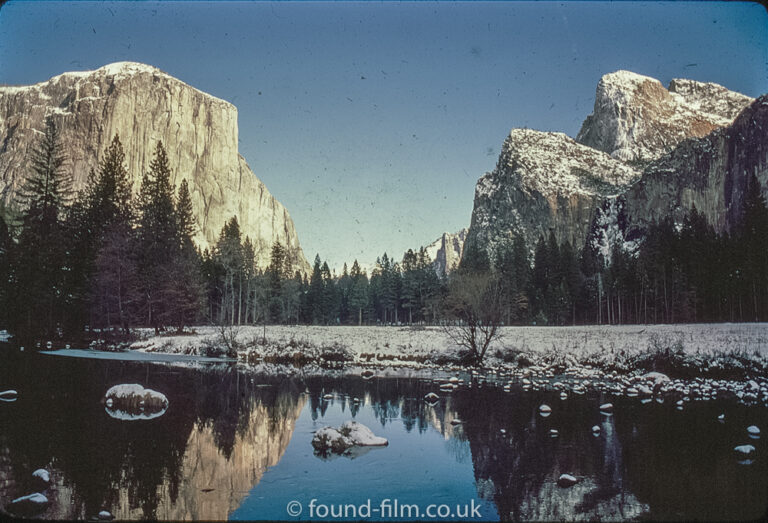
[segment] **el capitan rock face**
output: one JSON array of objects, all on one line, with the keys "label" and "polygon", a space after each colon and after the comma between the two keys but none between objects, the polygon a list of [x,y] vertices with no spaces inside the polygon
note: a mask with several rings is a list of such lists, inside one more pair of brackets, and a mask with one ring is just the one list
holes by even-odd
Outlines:
[{"label": "el capitan rock face", "polygon": [[576,138],[578,142],[609,154],[616,159],[641,167],[671,151],[686,138],[701,138],[718,128],[729,125],[734,119],[753,99],[716,84],[683,79],[673,79],[667,89],[656,79],[626,71],[618,71],[603,76],[597,86],[593,113],[586,118]]},{"label": "el capitan rock face", "polygon": [[133,180],[133,191],[138,191],[142,175],[148,170],[157,141],[162,141],[168,153],[173,175],[172,182],[178,186],[183,178],[188,180],[195,215],[200,225],[196,240],[202,248],[212,246],[226,221],[236,214],[244,236],[249,235],[257,251],[259,265],[264,268],[269,262],[270,248],[278,241],[288,248],[295,269],[309,273],[309,265],[302,252],[292,220],[287,211],[269,192],[238,153],[237,109],[232,104],[202,92],[151,66],[129,62],[120,62],[92,71],[64,73],[45,82],[29,86],[0,87],[0,203],[9,204],[28,173],[27,158],[43,128],[46,116],[51,116],[61,131],[61,140],[68,158],[67,169],[72,173],[76,190],[84,186],[90,169],[97,170],[100,156],[115,134],[119,135],[126,153],[126,166]]},{"label": "el capitan rock face", "polygon": [[560,244],[568,241],[577,249],[582,248],[590,229],[606,227],[606,209],[622,208],[627,237],[638,239],[649,222],[671,214],[678,221],[695,205],[719,231],[730,230],[739,219],[743,194],[749,174],[755,173],[762,184],[764,194],[768,193],[767,163],[768,133],[765,96],[755,100],[715,84],[675,79],[667,90],[657,80],[625,71],[603,76],[598,86],[594,113],[586,119],[575,141],[563,134],[514,129],[506,139],[496,168],[478,180],[468,242],[477,241],[493,256],[496,243],[512,234],[521,234],[531,249],[540,236],[547,236],[551,230]]}]

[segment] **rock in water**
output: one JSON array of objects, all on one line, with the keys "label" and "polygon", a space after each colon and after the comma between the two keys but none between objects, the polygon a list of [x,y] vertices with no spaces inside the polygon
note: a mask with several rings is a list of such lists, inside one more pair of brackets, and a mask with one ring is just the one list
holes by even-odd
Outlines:
[{"label": "rock in water", "polygon": [[756,439],[760,437],[760,430],[757,426],[753,425],[752,425],[747,428],[748,433],[751,438]]},{"label": "rock in water", "polygon": [[15,499],[7,506],[8,511],[16,515],[26,517],[33,517],[38,515],[45,511],[49,505],[49,501],[47,497],[40,493],[35,493]]},{"label": "rock in water", "polygon": [[48,471],[44,469],[36,469],[32,474],[32,485],[35,490],[43,491],[47,489],[50,485],[51,480],[50,475]]},{"label": "rock in water", "polygon": [[45,117],[50,116],[59,128],[69,156],[68,169],[73,173],[75,190],[85,186],[90,169],[97,170],[100,157],[115,135],[119,135],[125,150],[125,162],[134,192],[138,191],[142,175],[147,172],[157,141],[163,142],[171,162],[172,183],[178,186],[185,177],[189,184],[194,214],[200,227],[196,239],[201,248],[211,247],[226,222],[236,214],[244,237],[249,236],[254,244],[260,269],[268,266],[270,248],[278,241],[286,248],[293,269],[309,273],[310,267],[301,249],[293,222],[286,209],[270,193],[238,152],[237,109],[232,104],[202,92],[151,66],[130,62],[108,64],[94,71],[65,73],[44,82],[29,86],[0,87],[0,198],[0,205],[11,203],[30,170],[28,151],[44,126]]},{"label": "rock in water", "polygon": [[570,487],[577,483],[578,480],[573,476],[569,474],[561,474],[557,482],[558,486],[565,488]]},{"label": "rock in water", "polygon": [[436,393],[432,392],[430,392],[424,396],[424,400],[428,403],[430,404],[434,404],[438,402],[439,398],[439,397]]},{"label": "rock in water", "polygon": [[312,444],[315,449],[322,452],[331,452],[339,454],[343,453],[354,445],[353,441],[334,427],[323,427],[315,432],[312,440]]},{"label": "rock in water", "polygon": [[545,404],[542,404],[539,408],[539,412],[541,416],[546,417],[550,415],[552,411],[551,407]]},{"label": "rock in water", "polygon": [[18,396],[18,392],[15,390],[6,390],[0,392],[0,400],[8,402],[11,402],[16,400]]},{"label": "rock in water", "polygon": [[114,516],[109,512],[105,510],[99,512],[97,517],[99,520],[106,521],[112,520]]},{"label": "rock in water", "polygon": [[164,414],[168,407],[168,401],[165,395],[152,389],[145,389],[141,384],[120,384],[112,387],[107,391],[103,400],[107,412],[111,417],[125,421],[153,419]]},{"label": "rock in water", "polygon": [[599,409],[601,413],[606,414],[612,413],[613,411],[613,404],[611,403],[606,403],[601,405],[600,405]]},{"label": "rock in water", "polygon": [[748,456],[752,455],[755,451],[755,447],[751,445],[747,444],[743,445],[741,445],[734,448],[734,451],[739,454],[743,456]]},{"label": "rock in water", "polygon": [[384,438],[375,436],[369,428],[355,421],[349,420],[337,429],[332,427],[324,427],[315,432],[312,441],[313,446],[319,453],[327,453],[344,454],[353,447],[358,446],[388,446],[388,441]]}]

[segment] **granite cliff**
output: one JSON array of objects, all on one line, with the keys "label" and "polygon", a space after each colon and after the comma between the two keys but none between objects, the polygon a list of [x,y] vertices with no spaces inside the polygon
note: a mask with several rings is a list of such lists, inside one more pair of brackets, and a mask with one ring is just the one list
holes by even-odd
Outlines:
[{"label": "granite cliff", "polygon": [[592,228],[614,226],[609,219],[619,207],[626,218],[621,225],[631,228],[626,237],[638,238],[649,221],[671,214],[678,220],[695,205],[718,230],[729,230],[738,219],[741,198],[749,173],[757,174],[767,194],[766,155],[768,131],[765,114],[765,96],[755,100],[715,84],[675,78],[666,89],[658,80],[624,71],[604,75],[598,84],[593,113],[587,117],[575,141],[561,133],[550,133],[514,128],[505,141],[496,168],[479,179],[476,186],[472,218],[467,240],[485,246],[493,258],[495,243],[512,234],[522,234],[531,249],[538,238],[553,232],[559,243],[567,241],[580,250]]},{"label": "granite cliff", "polygon": [[187,178],[194,209],[200,227],[196,240],[203,249],[214,243],[226,221],[237,215],[244,236],[249,235],[257,250],[259,266],[264,267],[269,263],[270,248],[278,241],[287,247],[296,269],[309,273],[309,265],[302,251],[293,222],[286,209],[270,193],[238,152],[237,110],[234,105],[198,90],[150,65],[121,61],[93,71],[65,73],[31,86],[0,86],[0,204],[9,204],[28,173],[28,154],[44,126],[45,117],[50,116],[59,127],[76,189],[83,188],[91,168],[97,169],[99,157],[115,134],[119,135],[126,152],[126,166],[133,179],[133,189],[137,192],[143,173],[147,172],[157,140],[162,141],[168,151],[175,185]]}]

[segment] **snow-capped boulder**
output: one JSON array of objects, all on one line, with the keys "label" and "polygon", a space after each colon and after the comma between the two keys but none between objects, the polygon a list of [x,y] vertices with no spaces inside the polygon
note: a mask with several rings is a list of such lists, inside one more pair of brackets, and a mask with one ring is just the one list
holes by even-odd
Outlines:
[{"label": "snow-capped boulder", "polygon": [[48,508],[50,502],[46,496],[40,493],[34,493],[29,495],[14,499],[7,507],[8,511],[17,516],[30,517],[37,516]]},{"label": "snow-capped boulder", "polygon": [[428,403],[430,404],[434,404],[438,402],[439,398],[439,397],[436,393],[432,392],[430,392],[424,396],[424,400]]},{"label": "snow-capped boulder", "polygon": [[760,430],[757,426],[753,425],[752,425],[747,428],[748,433],[751,438],[756,439],[760,437]]},{"label": "snow-capped boulder", "polygon": [[156,418],[164,414],[168,407],[168,399],[163,393],[150,389],[145,389],[141,384],[120,384],[112,387],[107,391],[103,400],[106,412],[113,418],[123,420],[144,420]]},{"label": "snow-capped boulder", "polygon": [[569,474],[561,474],[559,477],[557,482],[558,486],[565,488],[570,487],[577,483],[578,479]]},{"label": "snow-capped boulder", "polygon": [[745,457],[750,456],[754,453],[756,449],[753,445],[746,444],[744,445],[735,446],[734,451],[738,454]]},{"label": "snow-capped boulder", "polygon": [[0,391],[0,400],[8,402],[11,402],[16,400],[18,396],[18,392],[15,390],[6,390],[4,391]]},{"label": "snow-capped boulder", "polygon": [[41,481],[45,483],[49,483],[50,481],[50,475],[48,471],[44,469],[36,469],[32,474],[33,477],[37,478]]},{"label": "snow-capped boulder", "polygon": [[596,425],[594,425],[591,430],[592,430],[593,437],[594,436],[599,436],[601,432],[601,430],[600,426]]},{"label": "snow-capped boulder", "polygon": [[316,431],[313,437],[312,442],[313,447],[320,453],[327,453],[346,454],[352,447],[359,446],[384,446],[388,445],[388,441],[384,438],[375,436],[367,426],[351,420],[344,423],[337,429],[333,427],[324,427]]},{"label": "snow-capped boulder", "polygon": [[543,404],[539,407],[539,412],[542,417],[546,417],[550,415],[552,411],[551,407],[549,405]]},{"label": "snow-capped boulder", "polygon": [[113,519],[114,517],[111,513],[105,510],[103,510],[98,513],[97,518],[102,521],[109,521]]},{"label": "snow-capped boulder", "polygon": [[611,403],[605,403],[601,405],[600,405],[599,409],[601,413],[606,414],[612,413],[613,411],[613,404]]},{"label": "snow-capped boulder", "polygon": [[32,474],[32,487],[36,490],[42,491],[47,489],[50,485],[51,479],[50,474],[47,470],[43,469],[36,469]]}]

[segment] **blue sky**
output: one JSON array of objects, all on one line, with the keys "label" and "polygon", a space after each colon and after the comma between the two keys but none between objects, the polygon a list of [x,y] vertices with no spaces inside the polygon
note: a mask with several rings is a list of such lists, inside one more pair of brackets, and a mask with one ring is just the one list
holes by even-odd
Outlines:
[{"label": "blue sky", "polygon": [[768,92],[768,14],[755,3],[544,2],[436,3],[101,2],[10,2],[0,9],[0,84],[33,84],[65,71],[94,69],[113,61],[131,60],[153,65],[200,89],[238,106],[241,154],[293,217],[302,246],[311,262],[316,252],[334,268],[356,258],[368,266],[385,251],[399,259],[405,250],[429,243],[445,231],[452,232],[469,225],[476,179],[494,167],[503,140],[513,126],[558,131],[574,136],[593,106],[595,86],[602,75],[623,68],[654,77],[666,84],[675,76],[715,82],[752,96]]}]

